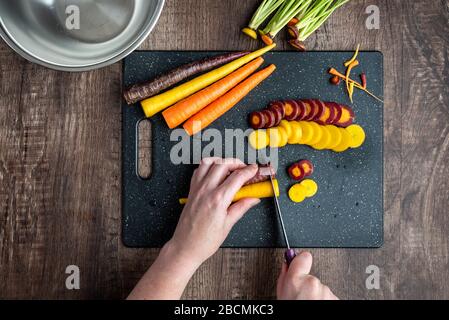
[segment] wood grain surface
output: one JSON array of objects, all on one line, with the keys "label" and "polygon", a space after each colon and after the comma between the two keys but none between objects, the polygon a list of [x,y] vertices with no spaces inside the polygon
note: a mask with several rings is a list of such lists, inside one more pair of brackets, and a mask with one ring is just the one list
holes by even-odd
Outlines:
[{"label": "wood grain surface", "polygon": [[[128,249],[121,244],[121,183],[120,179],[121,147],[121,62],[92,72],[74,73],[57,72],[32,64],[21,58],[1,42],[0,47],[0,298],[104,299],[125,297],[159,252],[155,249]],[[312,249],[315,260],[313,272],[342,299],[420,299],[449,298],[449,91],[449,3],[443,0],[424,1],[382,0],[354,1],[333,15],[326,24],[307,41],[308,50],[352,50],[359,42],[364,50],[380,50],[384,53],[385,76],[385,245],[380,249]],[[140,49],[153,50],[231,50],[254,49],[258,44],[241,35],[239,30],[251,16],[259,1],[168,0],[158,25]],[[282,250],[256,249],[225,249],[218,252],[198,270],[185,291],[184,298],[232,299],[274,298],[276,280],[282,257]],[[81,274],[81,290],[65,289],[65,267],[73,264],[79,266]],[[373,4],[380,8],[380,30],[369,30],[365,27],[366,7]],[[370,265],[379,266],[381,278],[379,290],[367,290],[365,268]],[[280,39],[278,50],[288,49]]]}]

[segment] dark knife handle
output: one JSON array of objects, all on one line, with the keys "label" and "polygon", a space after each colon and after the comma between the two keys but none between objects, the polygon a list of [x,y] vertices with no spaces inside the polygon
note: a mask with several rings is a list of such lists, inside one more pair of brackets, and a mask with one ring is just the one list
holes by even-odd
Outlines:
[{"label": "dark knife handle", "polygon": [[290,267],[290,264],[296,256],[296,254],[295,250],[291,249],[287,249],[285,252],[284,256],[288,267],[289,265]]}]

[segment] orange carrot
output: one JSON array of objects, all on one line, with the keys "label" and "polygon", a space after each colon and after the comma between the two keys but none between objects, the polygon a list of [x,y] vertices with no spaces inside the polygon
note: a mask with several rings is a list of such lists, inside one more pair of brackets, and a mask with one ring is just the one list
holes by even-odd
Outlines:
[{"label": "orange carrot", "polygon": [[162,114],[167,124],[171,129],[178,126],[205,107],[217,99],[230,90],[250,75],[261,66],[264,61],[262,57],[259,57],[219,81],[179,102],[162,112]]},{"label": "orange carrot", "polygon": [[184,123],[183,127],[190,136],[200,131],[205,128],[233,107],[249,93],[253,89],[270,75],[276,68],[276,66],[272,64],[266,68],[252,75],[227,93],[216,100],[196,114]]}]

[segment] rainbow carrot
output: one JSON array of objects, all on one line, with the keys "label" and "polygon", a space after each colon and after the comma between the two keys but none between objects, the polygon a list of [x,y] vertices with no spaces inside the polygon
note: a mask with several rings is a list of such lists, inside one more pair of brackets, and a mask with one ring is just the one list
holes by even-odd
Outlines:
[{"label": "rainbow carrot", "polygon": [[194,75],[209,71],[222,65],[223,65],[250,53],[250,52],[245,51],[243,52],[234,52],[206,58],[202,60],[192,62],[178,67],[156,77],[146,82],[135,84],[125,90],[123,94],[126,101],[129,105],[153,96],[174,85]]},{"label": "rainbow carrot", "polygon": [[142,101],[141,104],[144,112],[147,117],[150,117],[154,115],[179,101],[191,95],[200,90],[221,79],[252,60],[264,54],[276,46],[274,43],[273,45],[265,47],[233,61],[221,67],[211,71],[196,78],[158,95],[149,98]]},{"label": "rainbow carrot", "polygon": [[254,74],[238,85],[227,93],[216,100],[184,123],[183,127],[190,136],[205,128],[233,107],[249,93],[253,89],[270,75],[276,68],[276,66],[272,64],[266,68]]},{"label": "rainbow carrot", "polygon": [[205,107],[223,95],[249,76],[261,66],[264,61],[263,57],[259,57],[219,81],[179,102],[163,111],[162,114],[169,128],[174,128],[180,125],[185,121]]}]

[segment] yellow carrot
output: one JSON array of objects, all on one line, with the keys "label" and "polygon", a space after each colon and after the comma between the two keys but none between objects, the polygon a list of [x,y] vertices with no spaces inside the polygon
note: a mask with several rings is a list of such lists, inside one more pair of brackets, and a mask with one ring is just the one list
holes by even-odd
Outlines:
[{"label": "yellow carrot", "polygon": [[253,89],[270,75],[277,68],[273,64],[254,74],[242,82],[234,88],[213,102],[193,116],[183,124],[183,127],[190,136],[200,131],[205,128],[233,107]]},{"label": "yellow carrot", "polygon": [[221,67],[211,71],[183,84],[163,93],[149,98],[141,102],[142,107],[146,116],[150,117],[181,100],[204,88],[228,75],[245,64],[258,57],[264,54],[275,47],[275,43],[274,45],[267,46],[233,61]]},{"label": "yellow carrot", "polygon": [[[252,184],[244,186],[236,193],[232,201],[236,202],[244,198],[268,198],[274,196],[273,189],[270,181],[261,182]],[[275,187],[276,196],[278,197],[280,193],[279,191],[279,187],[277,179],[273,179],[274,189]],[[182,198],[178,200],[180,204],[186,204],[188,200],[187,198]]]}]

